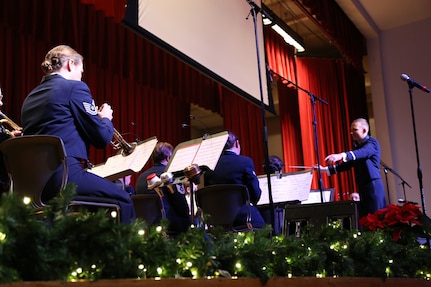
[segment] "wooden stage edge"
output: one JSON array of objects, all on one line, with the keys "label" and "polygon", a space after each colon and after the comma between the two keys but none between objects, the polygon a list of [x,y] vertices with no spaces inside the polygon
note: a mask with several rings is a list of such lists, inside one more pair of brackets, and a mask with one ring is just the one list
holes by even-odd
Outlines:
[{"label": "wooden stage edge", "polygon": [[335,278],[316,278],[308,277],[288,278],[279,277],[270,279],[264,284],[257,278],[247,278],[229,279],[225,278],[215,279],[163,279],[159,280],[151,279],[122,279],[93,281],[75,282],[51,281],[19,282],[0,284],[0,287],[88,287],[110,287],[114,286],[123,287],[135,287],[139,286],[152,287],[250,287],[283,287],[287,286],[292,287],[362,287],[416,287],[431,286],[431,281],[421,279],[389,278],[385,280],[378,278],[359,278],[355,277]]}]

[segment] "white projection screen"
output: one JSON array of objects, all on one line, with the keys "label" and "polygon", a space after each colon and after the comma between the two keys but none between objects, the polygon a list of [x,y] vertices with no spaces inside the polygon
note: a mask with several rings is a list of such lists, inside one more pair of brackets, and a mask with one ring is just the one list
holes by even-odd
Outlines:
[{"label": "white projection screen", "polygon": [[[255,28],[251,5],[261,6],[261,0],[250,3],[246,0],[129,0],[124,24],[128,26],[171,53],[232,90],[258,104],[262,103],[262,98],[266,109],[272,110],[272,100],[269,92],[265,55],[262,17],[260,12],[256,12],[256,28]],[[255,47],[258,42],[258,49]]]}]

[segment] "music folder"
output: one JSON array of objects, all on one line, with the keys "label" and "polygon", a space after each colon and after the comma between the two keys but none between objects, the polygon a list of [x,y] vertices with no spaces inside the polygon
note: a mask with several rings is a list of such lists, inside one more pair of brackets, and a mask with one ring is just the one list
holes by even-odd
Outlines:
[{"label": "music folder", "polygon": [[[304,201],[308,199],[311,187],[312,179],[313,176],[312,169],[282,174],[281,178],[276,174],[270,175],[272,196],[274,204],[279,203],[284,203],[300,201]],[[267,175],[259,175],[258,177],[261,190],[262,190],[261,198],[257,204],[258,206],[265,205],[269,204],[268,180]]]},{"label": "music folder", "polygon": [[174,176],[178,176],[182,175],[184,169],[192,164],[196,164],[200,166],[205,166],[211,170],[214,170],[220,157],[228,138],[228,132],[224,131],[216,134],[206,136],[208,137],[195,139],[181,143],[175,147],[171,158],[166,167],[165,172],[170,172],[174,174]]},{"label": "music folder", "polygon": [[117,154],[108,158],[105,163],[97,165],[87,170],[87,171],[107,179],[113,181],[118,179],[141,171],[149,159],[158,141],[156,137],[153,137],[146,140],[139,142],[132,153],[126,156],[124,156],[120,153]]}]

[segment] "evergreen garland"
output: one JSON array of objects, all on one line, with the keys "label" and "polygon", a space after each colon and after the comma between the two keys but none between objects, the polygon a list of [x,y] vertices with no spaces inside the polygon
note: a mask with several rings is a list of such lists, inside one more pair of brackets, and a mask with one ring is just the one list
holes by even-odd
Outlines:
[{"label": "evergreen garland", "polygon": [[96,213],[67,211],[67,207],[77,188],[70,183],[49,205],[41,216],[34,215],[34,210],[13,195],[3,194],[0,205],[0,283],[19,281],[40,281],[61,280],[65,281],[131,278],[176,278],[231,277],[258,277],[264,282],[273,277],[297,276],[326,277],[398,277],[431,279],[431,250],[417,241],[417,233],[404,229],[400,238],[394,241],[393,234],[382,229],[358,232],[345,230],[336,222],[314,232],[304,232],[301,238],[290,236],[271,236],[270,226],[258,231],[242,233],[226,233],[217,229],[208,232],[201,228],[193,228],[175,237],[168,237],[165,232],[168,223],[164,220],[160,226],[147,226],[145,222],[137,220],[130,224],[117,224],[102,211]]}]

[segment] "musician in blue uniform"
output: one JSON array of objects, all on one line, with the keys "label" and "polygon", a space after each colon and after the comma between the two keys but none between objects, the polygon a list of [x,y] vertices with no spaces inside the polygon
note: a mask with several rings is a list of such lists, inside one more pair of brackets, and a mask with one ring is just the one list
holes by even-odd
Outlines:
[{"label": "musician in blue uniform", "polygon": [[352,199],[358,200],[358,211],[359,217],[365,216],[369,213],[373,213],[382,208],[386,207],[386,201],[383,182],[381,178],[380,169],[380,156],[381,152],[379,143],[376,138],[369,136],[369,125],[366,119],[358,118],[351,123],[351,135],[353,140],[354,146],[353,150],[326,156],[325,161],[328,167],[321,167],[321,170],[326,172],[331,175],[348,170],[354,167],[355,171],[355,176],[358,192],[352,194]]},{"label": "musician in blue uniform", "polygon": [[[85,165],[88,165],[88,153],[90,145],[96,148],[105,148],[112,140],[114,129],[111,121],[113,112],[109,104],[103,104],[99,109],[95,104],[88,86],[82,81],[83,65],[83,57],[70,47],[65,45],[60,45],[52,49],[46,54],[45,59],[41,66],[45,74],[41,82],[26,98],[22,106],[21,121],[23,125],[25,135],[52,135],[59,136],[64,142],[69,170],[69,181],[77,185],[76,194],[109,198],[117,200],[120,206],[120,220],[124,223],[128,223],[135,218],[135,214],[132,201],[129,194],[115,184],[84,169]],[[60,186],[61,176],[61,169],[50,180],[45,190],[59,190],[52,187]],[[56,195],[44,192],[41,199],[46,202]]]},{"label": "musician in blue uniform", "polygon": [[[189,208],[184,193],[179,192],[179,190],[175,190],[172,194],[168,188],[161,188],[162,196],[161,196],[167,220],[169,221],[168,230],[168,235],[175,235],[188,230],[191,224],[191,220]],[[158,178],[163,173],[173,153],[173,146],[166,142],[158,142],[152,154],[152,159],[153,165],[138,177],[135,188],[137,194],[143,194],[147,193],[156,194],[155,190],[148,186],[147,180],[147,176],[155,174]]]},{"label": "musician in blue uniform", "polygon": [[[240,184],[244,185],[248,188],[251,205],[251,222],[254,228],[259,228],[264,227],[265,223],[259,211],[255,206],[259,200],[262,192],[259,185],[259,181],[256,175],[254,165],[252,159],[246,156],[240,155],[241,147],[238,139],[235,133],[228,131],[228,139],[225,145],[224,150],[214,170],[204,173],[204,184],[205,186],[217,184]],[[243,206],[236,218],[234,222],[234,226],[240,226],[246,224],[247,206]]]}]

